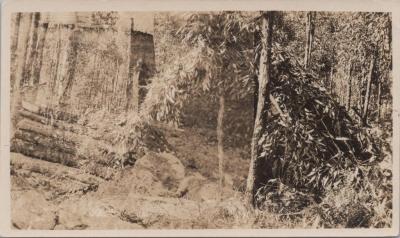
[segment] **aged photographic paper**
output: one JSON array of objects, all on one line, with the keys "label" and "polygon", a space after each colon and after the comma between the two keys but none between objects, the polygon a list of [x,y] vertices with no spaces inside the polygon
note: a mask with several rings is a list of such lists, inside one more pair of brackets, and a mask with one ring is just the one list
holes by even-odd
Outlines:
[{"label": "aged photographic paper", "polygon": [[320,235],[355,236],[394,235],[398,233],[399,148],[398,131],[397,49],[399,14],[390,2],[363,7],[361,1],[338,4],[335,9],[308,1],[301,7],[291,6],[287,0],[275,6],[267,1],[256,1],[248,8],[244,1],[231,1],[229,7],[222,1],[207,1],[204,7],[200,1],[166,1],[181,6],[174,8],[159,0],[144,6],[142,1],[101,2],[97,7],[77,1],[65,8],[60,2],[33,0],[27,5],[22,1],[8,2],[3,6],[1,108],[2,192],[5,196],[2,235],[46,235],[145,236],[239,236]]}]

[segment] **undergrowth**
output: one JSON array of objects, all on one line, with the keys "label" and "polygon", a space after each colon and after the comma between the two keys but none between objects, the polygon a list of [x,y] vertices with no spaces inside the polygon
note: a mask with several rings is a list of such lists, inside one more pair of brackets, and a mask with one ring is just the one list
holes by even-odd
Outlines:
[{"label": "undergrowth", "polygon": [[82,140],[78,147],[78,155],[85,158],[83,167],[90,171],[99,170],[106,170],[106,176],[103,171],[93,172],[107,179],[112,179],[112,171],[122,169],[126,166],[133,166],[136,160],[142,157],[149,150],[159,152],[168,150],[169,145],[161,131],[152,125],[135,112],[128,113],[114,114],[110,113],[106,110],[100,110],[96,111],[87,111],[81,118],[79,122],[92,130],[92,135],[88,135],[88,140]]}]

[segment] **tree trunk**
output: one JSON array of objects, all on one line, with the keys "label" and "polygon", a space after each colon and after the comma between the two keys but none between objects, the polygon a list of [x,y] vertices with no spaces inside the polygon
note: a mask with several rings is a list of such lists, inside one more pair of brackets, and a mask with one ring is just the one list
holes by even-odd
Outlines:
[{"label": "tree trunk", "polygon": [[363,92],[364,89],[365,79],[366,81],[365,70],[366,72],[365,68],[362,68],[362,72],[360,77],[359,80],[358,89],[359,93],[358,97],[359,96],[357,101],[357,105],[359,109],[357,114],[358,116],[358,121],[361,125],[362,123],[362,116],[363,112],[364,96],[365,96]]},{"label": "tree trunk", "polygon": [[306,45],[305,49],[304,66],[306,68],[308,68],[310,62],[312,47],[313,42],[314,38],[315,27],[314,20],[315,16],[315,12],[307,12],[306,31]]},{"label": "tree trunk", "polygon": [[378,81],[378,88],[377,103],[377,121],[380,122],[381,116],[381,89],[382,91],[381,87],[381,83],[382,85],[380,78]]},{"label": "tree trunk", "polygon": [[43,61],[43,57],[44,47],[46,39],[48,28],[48,23],[43,23],[40,29],[41,29],[39,37],[38,47],[37,48],[38,52],[37,53],[37,57],[33,74],[33,80],[34,84],[39,84],[40,80],[40,75],[42,67]]},{"label": "tree trunk", "polygon": [[[256,56],[254,61],[254,65],[255,69],[254,71],[255,73],[253,77],[254,86],[253,105],[254,109],[253,114],[253,121],[255,121],[257,108],[259,81],[258,83],[258,78],[257,74],[259,73],[259,69],[257,63],[258,63],[260,59],[260,54],[258,53],[257,55],[257,50],[254,51],[256,51]],[[258,49],[257,48],[261,41],[261,36],[260,32],[256,31],[255,33],[254,31],[254,40],[253,45],[254,49]]]},{"label": "tree trunk", "polygon": [[387,116],[387,115],[392,113],[391,105],[389,100],[387,98],[385,101],[384,99],[383,108],[382,117],[384,120]]},{"label": "tree trunk", "polygon": [[65,183],[61,184],[57,181],[59,177],[63,179],[63,180],[68,179],[72,182],[79,183],[89,186],[98,186],[99,183],[104,181],[102,179],[95,176],[84,173],[83,174],[81,169],[75,169],[70,167],[66,167],[58,164],[53,163],[49,163],[27,157],[15,155],[11,155],[10,158],[10,163],[11,167],[20,168],[23,172],[28,171],[35,173],[45,174],[49,177],[50,186],[55,188],[60,189],[67,191],[71,191],[71,183]]},{"label": "tree trunk", "polygon": [[21,82],[23,81],[25,63],[26,55],[26,47],[28,43],[29,37],[29,28],[31,21],[31,14],[21,14],[18,36],[17,48],[16,59],[16,69],[14,73],[15,75],[15,81],[13,87],[13,91],[11,103],[11,133],[10,131],[11,138],[14,136],[16,125],[18,121],[18,115],[17,111],[19,106],[21,105],[22,99],[20,93]]},{"label": "tree trunk", "polygon": [[371,60],[370,65],[368,77],[366,92],[364,100],[363,110],[362,119],[362,123],[364,126],[367,125],[368,110],[370,95],[371,86],[373,74],[374,67],[375,61],[375,57],[373,56]]},{"label": "tree trunk", "polygon": [[52,149],[61,153],[65,153],[73,155],[76,155],[76,147],[75,143],[73,143],[63,140],[63,138],[53,138],[41,135],[32,131],[18,130],[17,130],[15,134],[15,139],[19,139],[32,144],[37,145],[43,146],[48,148],[52,148]]},{"label": "tree trunk", "polygon": [[[73,132],[65,130],[61,127],[56,127],[52,125],[48,125],[27,119],[22,119],[18,124],[18,131],[15,132],[15,136],[22,140],[39,145],[47,147],[61,147],[65,150],[72,154],[75,148],[79,150],[79,146],[83,143],[93,144],[93,151],[108,151],[107,143],[108,145],[114,138],[109,136],[107,137],[101,136],[100,138],[98,131],[92,132],[94,131],[80,132]],[[83,156],[89,158],[93,155],[88,154]],[[32,136],[26,136],[25,132]],[[81,151],[81,153],[86,153],[85,151]]]},{"label": "tree trunk", "polygon": [[27,42],[25,46],[26,50],[24,62],[23,76],[22,77],[21,86],[23,86],[27,84],[28,81],[29,83],[29,73],[28,73],[30,69],[30,61],[32,49],[32,44],[34,28],[35,15],[36,14],[32,13],[30,15],[29,13],[30,19],[29,26],[27,32],[28,30],[28,35]]},{"label": "tree trunk", "polygon": [[69,123],[64,121],[51,119],[52,118],[45,117],[35,113],[26,110],[22,110],[18,112],[22,118],[25,118],[35,122],[38,122],[45,125],[51,125],[55,128],[62,130],[80,134],[88,134],[92,131],[88,128],[75,123]]},{"label": "tree trunk", "polygon": [[32,104],[26,101],[22,101],[21,104],[22,108],[28,111],[39,115],[53,120],[59,120],[71,123],[77,123],[80,117],[76,115],[65,111],[63,111],[48,107],[38,106],[34,104]]},{"label": "tree trunk", "polygon": [[14,52],[17,50],[18,37],[19,29],[21,18],[22,13],[15,13],[15,15],[13,17],[14,20],[12,28],[13,33],[12,37],[11,46],[11,51]]},{"label": "tree trunk", "polygon": [[27,56],[27,61],[26,65],[27,65],[24,79],[27,85],[33,86],[34,84],[34,80],[33,75],[35,70],[35,66],[34,62],[36,61],[38,49],[38,33],[39,23],[41,16],[40,12],[36,12],[33,16],[32,24],[31,28],[30,45],[29,43],[28,50],[29,54]]},{"label": "tree trunk", "polygon": [[56,89],[58,78],[60,62],[61,53],[62,49],[62,44],[61,29],[61,25],[59,24],[58,23],[57,28],[58,38],[56,48],[54,51],[55,55],[56,54],[55,58],[56,60],[55,65],[52,82],[51,91],[52,99],[56,93]]},{"label": "tree trunk", "polygon": [[[61,120],[67,118],[61,116],[68,114],[65,112],[61,112],[48,109],[49,110],[46,111],[50,113],[43,113],[43,109],[39,111],[31,108],[24,107],[24,103],[22,103],[23,109],[19,111],[20,118],[25,120],[21,120],[18,124],[18,128],[21,129],[33,130],[28,125],[35,125],[39,127],[44,126],[50,126],[54,129],[53,133],[55,136],[58,132],[67,133],[78,134],[83,136],[87,136],[93,139],[107,141],[107,143],[112,141],[115,139],[112,135],[106,136],[95,129],[77,124],[75,121],[65,120]],[[47,133],[45,129],[42,133]],[[71,137],[76,139],[78,137]],[[46,136],[51,136],[52,134],[48,135]]]},{"label": "tree trunk", "polygon": [[64,33],[65,33],[64,37],[64,41],[66,41],[61,49],[62,51],[59,63],[60,65],[56,84],[57,84],[56,100],[55,103],[58,106],[62,106],[65,102],[65,98],[69,91],[69,89],[72,85],[72,81],[74,77],[76,58],[77,49],[73,47],[75,35],[74,33],[75,25],[73,24],[64,24],[62,28]]},{"label": "tree trunk", "polygon": [[46,145],[46,146],[33,143],[24,140],[18,139],[14,139],[11,147],[11,151],[20,153],[27,156],[51,162],[58,163],[68,166],[73,167],[77,167],[78,165],[74,155],[60,151]]},{"label": "tree trunk", "polygon": [[92,101],[93,94],[94,90],[94,84],[96,76],[94,72],[99,69],[98,68],[97,66],[98,56],[96,52],[92,55],[91,66],[92,64],[92,71],[90,72],[93,72],[90,78],[90,86],[88,94],[88,99]]},{"label": "tree trunk", "polygon": [[47,137],[51,138],[55,140],[63,140],[65,143],[70,144],[78,145],[79,143],[85,139],[88,139],[87,136],[67,131],[57,129],[51,125],[47,125],[43,124],[33,121],[26,119],[22,119],[18,124],[18,129],[24,131],[28,132],[45,137]]},{"label": "tree trunk", "polygon": [[67,63],[66,68],[67,66],[66,82],[64,88],[64,89],[60,98],[60,103],[66,103],[69,98],[72,88],[75,77],[75,73],[77,65],[78,46],[80,35],[80,31],[74,31],[73,33],[72,31],[69,41],[69,45]]},{"label": "tree trunk", "polygon": [[117,60],[115,63],[116,70],[115,71],[115,76],[113,77],[112,90],[112,96],[111,94],[112,100],[113,110],[115,110],[115,106],[118,105],[118,101],[117,103],[118,98],[116,94],[117,94],[119,78],[119,71],[120,65],[118,59]]},{"label": "tree trunk", "polygon": [[258,166],[258,143],[263,133],[264,126],[267,122],[267,118],[266,118],[269,105],[269,86],[270,78],[269,71],[271,56],[272,36],[272,32],[274,12],[264,12],[262,18],[262,25],[261,32],[262,30],[261,45],[262,46],[259,67],[258,82],[259,80],[258,94],[255,123],[254,121],[254,128],[251,145],[251,158],[248,177],[247,179],[246,196],[249,204],[253,207],[255,207],[255,195],[260,185],[261,175]]},{"label": "tree trunk", "polygon": [[350,110],[351,106],[351,101],[352,85],[352,64],[351,62],[349,66],[348,79],[347,89],[346,104],[346,108],[349,112],[351,109]]},{"label": "tree trunk", "polygon": [[331,96],[333,93],[333,85],[334,87],[333,80],[333,74],[334,68],[332,65],[330,72],[330,92]]},{"label": "tree trunk", "polygon": [[224,152],[223,143],[224,139],[223,124],[225,109],[225,99],[222,91],[219,96],[219,107],[217,123],[217,131],[218,151],[218,157],[219,177],[219,186],[220,194],[219,198],[222,199],[224,182]]},{"label": "tree trunk", "polygon": [[10,79],[10,87],[13,88],[15,81],[15,73],[17,66],[16,61],[17,55],[17,51],[19,35],[19,31],[22,13],[16,13],[12,15],[13,22],[12,29],[11,48],[10,46],[11,51],[11,55],[10,60],[11,58],[10,64],[11,62],[10,72],[11,70]]}]

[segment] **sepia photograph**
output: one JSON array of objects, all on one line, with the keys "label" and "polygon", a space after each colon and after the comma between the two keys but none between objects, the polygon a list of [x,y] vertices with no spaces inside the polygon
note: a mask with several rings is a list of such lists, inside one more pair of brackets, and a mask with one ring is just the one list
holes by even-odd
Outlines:
[{"label": "sepia photograph", "polygon": [[10,209],[9,226],[11,230],[114,230],[301,229],[370,229],[399,228],[394,222],[394,191],[393,168],[394,152],[400,145],[393,145],[394,112],[393,67],[393,26],[392,13],[387,11],[303,11],[270,10],[248,11],[243,10],[187,11],[23,11],[10,13],[8,38],[9,42],[9,85],[9,134],[8,149]]}]

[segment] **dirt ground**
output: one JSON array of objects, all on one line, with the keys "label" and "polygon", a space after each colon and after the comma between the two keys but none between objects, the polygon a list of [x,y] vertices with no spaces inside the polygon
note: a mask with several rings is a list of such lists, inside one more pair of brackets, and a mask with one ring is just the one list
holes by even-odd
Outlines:
[{"label": "dirt ground", "polygon": [[134,166],[126,167],[116,173],[113,179],[107,181],[101,178],[87,174],[82,170],[25,156],[21,154],[12,153],[11,157],[12,207],[12,223],[14,228],[19,229],[129,229],[152,228],[194,228],[209,227],[211,222],[217,227],[218,221],[205,221],[204,217],[221,217],[220,213],[237,213],[237,210],[245,210],[240,199],[240,192],[243,188],[248,168],[244,151],[236,148],[226,148],[225,184],[221,198],[217,182],[218,174],[217,148],[215,134],[212,130],[186,128],[184,129],[163,129],[168,142],[172,147],[172,151],[166,152],[149,152],[143,157],[136,161]]}]

